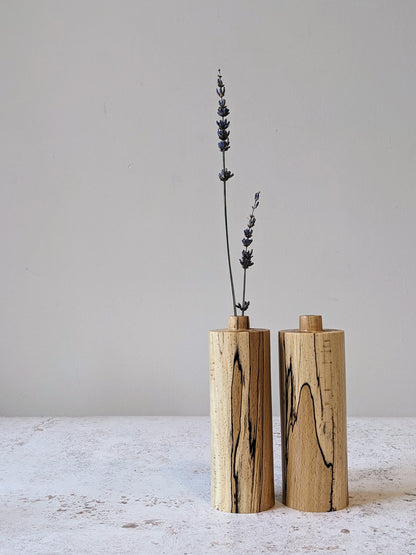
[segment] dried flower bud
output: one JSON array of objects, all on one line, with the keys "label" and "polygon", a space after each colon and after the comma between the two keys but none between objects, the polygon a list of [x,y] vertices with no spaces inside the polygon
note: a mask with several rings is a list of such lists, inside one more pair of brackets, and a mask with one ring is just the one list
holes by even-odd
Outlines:
[{"label": "dried flower bud", "polygon": [[227,169],[223,169],[218,175],[220,180],[224,182],[234,176],[234,174],[230,171]]},{"label": "dried flower bud", "polygon": [[220,106],[218,109],[217,114],[221,117],[225,117],[229,115],[230,113],[229,109],[225,106]]},{"label": "dried flower bud", "polygon": [[242,252],[242,257],[239,261],[243,268],[246,269],[253,265],[252,258],[253,251],[245,250],[243,251]]},{"label": "dried flower bud", "polygon": [[250,304],[250,302],[249,301],[245,301],[243,304],[239,303],[235,305],[236,307],[237,308],[243,312],[247,310]]},{"label": "dried flower bud", "polygon": [[216,122],[219,128],[222,129],[227,129],[229,127],[230,123],[227,119],[223,119]]},{"label": "dried flower bud", "polygon": [[252,244],[253,240],[252,238],[253,234],[253,228],[257,219],[254,216],[254,210],[258,207],[259,203],[259,197],[260,193],[258,191],[254,197],[255,202],[252,207],[252,212],[249,217],[249,221],[247,225],[243,232],[244,236],[242,240],[242,244],[244,245],[245,249],[242,253],[242,257],[239,261],[242,266],[245,270],[252,266],[253,264],[252,260],[253,250],[248,250],[248,247]]},{"label": "dried flower bud", "polygon": [[228,140],[228,139],[230,132],[223,129],[218,129],[217,133],[219,138],[219,139],[224,140]]},{"label": "dried flower bud", "polygon": [[218,144],[218,146],[221,152],[225,152],[226,151],[230,148],[229,141],[227,140],[225,141],[220,141]]}]

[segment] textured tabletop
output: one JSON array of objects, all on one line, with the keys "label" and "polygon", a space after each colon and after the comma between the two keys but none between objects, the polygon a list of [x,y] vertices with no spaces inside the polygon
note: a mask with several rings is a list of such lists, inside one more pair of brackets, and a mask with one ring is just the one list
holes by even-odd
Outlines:
[{"label": "textured tabletop", "polygon": [[350,418],[348,422],[348,442],[350,505],[347,509],[332,513],[301,513],[281,505],[280,434],[278,419],[274,421],[275,484],[277,501],[273,509],[260,514],[238,515],[218,512],[210,507],[209,442],[209,419],[202,417],[100,417],[96,418],[0,418],[0,551],[1,555],[34,553],[115,554],[233,554],[280,553],[284,554],[345,553],[360,555],[364,553],[416,554],[416,418]]}]

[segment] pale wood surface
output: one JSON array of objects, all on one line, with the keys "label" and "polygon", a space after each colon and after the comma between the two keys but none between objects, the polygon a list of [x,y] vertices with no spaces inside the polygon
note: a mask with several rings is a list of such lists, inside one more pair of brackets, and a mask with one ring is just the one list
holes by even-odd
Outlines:
[{"label": "pale wood surface", "polygon": [[322,331],[322,315],[301,315],[299,318],[299,327],[300,331]]},{"label": "pale wood surface", "polygon": [[229,318],[229,322],[228,329],[231,330],[249,329],[250,326],[249,321],[249,317],[247,316],[230,316]]},{"label": "pale wood surface", "polygon": [[279,332],[282,452],[283,500],[290,507],[304,511],[314,511],[318,512],[339,510],[347,506],[348,500],[345,371],[344,332],[339,330],[326,330],[314,332],[286,330]]},{"label": "pale wood surface", "polygon": [[271,383],[270,368],[270,330],[249,329],[225,330],[210,331],[210,404],[211,426],[211,504],[221,511],[240,513],[260,512],[274,506],[273,452],[272,437]]}]

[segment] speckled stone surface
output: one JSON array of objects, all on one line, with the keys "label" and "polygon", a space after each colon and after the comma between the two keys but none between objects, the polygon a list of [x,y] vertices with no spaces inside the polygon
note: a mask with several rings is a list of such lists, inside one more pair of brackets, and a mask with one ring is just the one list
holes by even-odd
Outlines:
[{"label": "speckled stone surface", "polygon": [[0,551],[1,555],[34,553],[49,554],[216,554],[299,553],[398,554],[416,554],[416,418],[351,418],[348,423],[350,508],[334,513],[300,513],[281,505],[280,444],[279,421],[274,420],[275,484],[278,501],[273,509],[260,514],[238,515],[218,512],[210,507],[209,418],[100,417],[96,418],[0,418]]}]

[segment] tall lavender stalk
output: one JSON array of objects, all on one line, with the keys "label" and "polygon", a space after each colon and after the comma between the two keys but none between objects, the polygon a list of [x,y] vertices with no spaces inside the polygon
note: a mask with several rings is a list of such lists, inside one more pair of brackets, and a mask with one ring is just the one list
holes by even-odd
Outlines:
[{"label": "tall lavender stalk", "polygon": [[230,132],[228,130],[230,123],[226,118],[230,112],[226,105],[226,101],[224,97],[225,93],[225,89],[220,70],[218,70],[218,76],[217,83],[218,87],[216,91],[219,97],[219,106],[217,113],[221,119],[217,121],[218,130],[217,133],[220,140],[218,147],[222,154],[222,160],[223,168],[219,174],[219,178],[223,183],[224,207],[225,229],[227,253],[229,271],[232,295],[233,307],[233,313],[236,317],[236,305],[234,285],[232,271],[230,254],[228,230],[227,203],[227,198],[226,194],[227,190],[226,183],[234,174],[226,168],[225,159],[225,153],[230,147],[229,136]]},{"label": "tall lavender stalk", "polygon": [[254,199],[254,202],[247,226],[244,230],[244,235],[242,242],[245,248],[242,252],[242,257],[239,261],[244,270],[243,279],[243,290],[242,303],[239,303],[235,306],[240,309],[243,317],[246,310],[248,309],[250,302],[245,300],[246,288],[246,270],[255,263],[252,260],[253,250],[248,248],[252,243],[253,230],[256,220],[254,216],[254,210],[258,207],[260,192],[256,192]]}]

